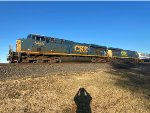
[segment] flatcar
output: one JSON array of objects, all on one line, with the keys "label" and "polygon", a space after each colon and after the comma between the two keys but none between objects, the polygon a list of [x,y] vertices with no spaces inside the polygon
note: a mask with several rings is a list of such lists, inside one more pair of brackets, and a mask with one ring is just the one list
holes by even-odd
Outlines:
[{"label": "flatcar", "polygon": [[11,63],[17,63],[15,62],[22,63],[40,63],[53,62],[72,61],[82,61],[101,62],[106,62],[108,61],[107,52],[107,47],[105,46],[101,46],[93,44],[91,44],[79,43],[67,40],[51,37],[44,36],[32,34],[30,34],[26,37],[28,38],[21,38],[16,41],[16,50],[15,52],[10,49],[9,51],[9,55],[7,60]]}]

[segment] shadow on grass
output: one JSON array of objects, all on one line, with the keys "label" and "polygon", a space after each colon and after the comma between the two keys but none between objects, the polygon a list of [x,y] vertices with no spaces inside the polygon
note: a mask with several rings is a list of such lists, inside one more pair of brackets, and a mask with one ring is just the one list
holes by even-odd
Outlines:
[{"label": "shadow on grass", "polygon": [[[111,65],[113,70],[108,73],[111,73],[113,75],[118,76],[121,78],[117,80],[116,83],[117,86],[127,89],[131,91],[133,92],[131,93],[139,94],[140,96],[144,96],[145,98],[150,100],[150,62],[149,64],[147,63],[143,64],[145,63],[117,63],[115,62],[111,63]],[[150,110],[150,105],[149,108]]]},{"label": "shadow on grass", "polygon": [[80,88],[74,98],[75,103],[77,107],[76,112],[77,113],[92,113],[91,110],[90,104],[92,99],[92,98],[88,92],[83,88]]}]

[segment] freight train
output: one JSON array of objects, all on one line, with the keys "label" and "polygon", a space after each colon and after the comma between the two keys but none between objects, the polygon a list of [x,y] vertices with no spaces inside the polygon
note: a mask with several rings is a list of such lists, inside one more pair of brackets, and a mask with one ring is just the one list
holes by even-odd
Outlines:
[{"label": "freight train", "polygon": [[62,39],[33,34],[30,34],[26,37],[28,38],[21,38],[17,40],[16,41],[16,51],[14,51],[11,49],[9,50],[9,54],[7,60],[11,63],[46,63],[57,62],[76,61],[81,61],[100,62],[107,62],[112,61],[117,59],[124,61],[134,61],[138,62],[143,60],[139,59],[139,55],[138,52],[135,51],[125,50],[122,49],[103,46],[93,44],[79,43],[73,41]]}]

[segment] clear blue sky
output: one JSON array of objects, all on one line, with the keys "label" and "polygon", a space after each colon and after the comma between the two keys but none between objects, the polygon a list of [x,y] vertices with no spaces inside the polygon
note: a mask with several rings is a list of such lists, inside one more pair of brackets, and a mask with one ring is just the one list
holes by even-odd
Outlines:
[{"label": "clear blue sky", "polygon": [[9,44],[13,45],[14,49],[15,49],[16,38],[24,38],[30,33],[40,34],[44,35],[49,36],[71,40],[78,42],[90,43],[112,47],[123,48],[123,49],[134,50],[150,53],[150,2],[0,2],[0,40],[1,38],[0,45],[0,62],[6,62],[6,57],[8,53],[8,48]]}]

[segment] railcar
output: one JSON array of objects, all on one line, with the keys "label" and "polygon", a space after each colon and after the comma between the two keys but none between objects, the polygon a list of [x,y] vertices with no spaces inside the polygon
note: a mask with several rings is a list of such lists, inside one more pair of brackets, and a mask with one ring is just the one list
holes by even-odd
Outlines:
[{"label": "railcar", "polygon": [[9,51],[9,55],[7,60],[11,63],[16,63],[14,62],[23,63],[34,63],[53,62],[72,61],[82,61],[101,62],[107,62],[108,60],[107,51],[107,47],[105,46],[101,46],[93,44],[91,44],[79,43],[67,40],[51,37],[44,36],[32,34],[30,34],[26,37],[28,38],[21,38],[16,41],[16,49],[15,53],[14,51],[10,49]]},{"label": "railcar", "polygon": [[139,62],[139,57],[138,59],[139,56],[137,52],[136,51],[126,50],[125,50],[118,48],[109,47],[108,50],[108,54],[109,58],[113,61],[117,61],[116,60],[120,62],[122,61],[123,62]]},{"label": "railcar", "polygon": [[139,59],[143,62],[150,62],[150,54],[139,52],[138,51]]}]

